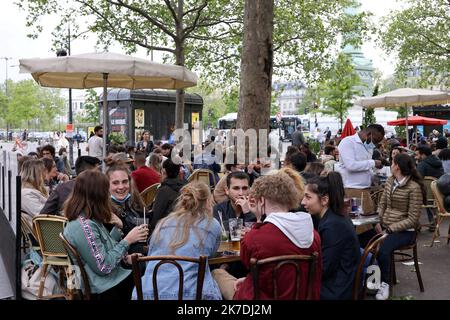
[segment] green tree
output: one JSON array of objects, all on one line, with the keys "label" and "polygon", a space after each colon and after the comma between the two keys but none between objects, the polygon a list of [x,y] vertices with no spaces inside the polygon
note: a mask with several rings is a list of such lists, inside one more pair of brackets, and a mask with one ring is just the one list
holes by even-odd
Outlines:
[{"label": "green tree", "polygon": [[219,88],[214,88],[206,83],[205,81],[200,81],[196,87],[187,89],[187,92],[196,94],[200,95],[203,99],[203,103],[202,120],[204,128],[213,127],[217,127],[217,122],[220,117],[224,115],[225,105],[224,92]]},{"label": "green tree", "polygon": [[7,112],[5,116],[5,120],[14,127],[20,127],[22,123],[38,117],[40,110],[40,104],[38,98],[38,87],[33,80],[25,80],[16,83],[12,82],[8,85],[9,97],[10,98],[7,109]]},{"label": "green tree", "polygon": [[78,116],[77,119],[77,123],[87,123],[96,124],[100,123],[98,96],[95,90],[93,89],[87,89],[85,95],[85,102],[84,106],[85,110],[85,115],[83,116]]},{"label": "green tree", "polygon": [[315,104],[317,103],[318,97],[318,91],[316,86],[312,86],[307,88],[306,89],[302,99],[298,106],[297,112],[301,115],[306,114],[313,112]]},{"label": "green tree", "polygon": [[51,127],[56,117],[63,114],[65,102],[58,89],[43,88],[38,85],[32,80],[26,80],[15,82],[8,80],[8,97],[2,93],[0,96],[0,117],[14,128],[18,128],[24,126],[28,127],[31,121],[37,121],[42,125],[44,129]]},{"label": "green tree", "polygon": [[225,90],[224,97],[225,110],[224,114],[231,113],[235,113],[238,111],[239,97],[239,87],[232,87],[232,88],[226,91]]},{"label": "green tree", "polygon": [[271,116],[275,116],[279,111],[280,113],[280,106],[279,108],[278,104],[272,103],[271,106],[270,114]]},{"label": "green tree", "polygon": [[[232,2],[221,0],[204,0],[200,1],[186,0],[143,1],[107,0],[78,0],[70,2],[62,2],[58,0],[20,0],[18,6],[28,11],[27,25],[35,27],[34,37],[42,31],[41,18],[52,14],[60,16],[60,22],[55,30],[54,35],[57,40],[55,44],[59,47],[61,39],[65,39],[66,25],[69,21],[76,35],[84,35],[91,31],[98,35],[98,43],[107,47],[115,42],[120,43],[128,53],[136,52],[139,47],[144,48],[149,51],[156,50],[166,53],[165,59],[181,66],[193,66],[186,58],[197,55],[197,43],[210,40],[219,41],[221,37],[226,37],[239,22],[238,15],[233,13],[240,11],[239,1]],[[177,90],[175,123],[178,128],[183,128],[184,110],[184,90]]]},{"label": "green tree", "polygon": [[316,110],[320,113],[330,115],[335,117],[339,120],[340,128],[342,128],[344,119],[348,113],[348,109],[352,106],[352,100],[354,96],[361,94],[361,91],[355,87],[363,85],[359,77],[351,63],[350,59],[345,53],[340,53],[330,71],[326,80],[320,84],[320,88],[319,90],[321,98],[323,98],[323,107]]},{"label": "green tree", "polygon": [[35,84],[38,89],[37,98],[39,102],[39,113],[37,117],[40,123],[43,124],[43,129],[49,130],[54,126],[55,118],[64,114],[66,110],[65,109],[66,102],[64,98],[61,97],[61,93],[59,89],[44,88],[39,86]]},{"label": "green tree", "polygon": [[[372,124],[376,123],[376,119],[374,114],[375,112],[374,108],[365,108],[363,123],[363,125],[365,128],[371,124]],[[373,96],[377,96],[379,91],[379,85],[377,82],[374,88],[372,97]]]},{"label": "green tree", "polygon": [[421,84],[436,85],[446,88],[450,86],[449,78],[450,70],[450,1],[446,0],[407,0],[407,5],[405,9],[392,12],[381,21],[382,27],[379,34],[379,39],[382,46],[389,54],[394,53],[398,55],[397,73],[399,77],[405,77],[408,71],[415,67],[419,68],[421,73]]},{"label": "green tree", "polygon": [[3,91],[0,91],[0,120],[2,120],[5,122],[1,124],[4,125],[6,128],[6,121],[3,120],[7,117],[6,116],[8,107],[8,99],[6,95]]},{"label": "green tree", "polygon": [[[200,1],[186,0],[170,1],[78,0],[71,2],[55,0],[19,0],[19,6],[27,11],[27,26],[34,27],[32,37],[36,37],[42,30],[41,20],[50,15],[58,18],[60,22],[54,33],[56,47],[61,47],[60,41],[65,38],[65,25],[70,22],[72,28],[77,36],[95,33],[100,44],[106,47],[118,41],[130,54],[140,47],[149,51],[158,50],[164,53],[165,60],[197,70],[206,76],[209,82],[223,87],[238,83],[242,51],[244,1],[206,0]],[[367,31],[366,13],[349,15],[344,9],[357,3],[355,0],[277,0],[274,7],[274,34],[271,55],[273,62],[268,73],[317,80],[331,64],[334,52],[342,44],[337,40],[342,34],[352,35],[343,37],[343,45],[350,43],[356,44],[361,42],[361,35]],[[177,127],[182,126],[184,99],[183,91],[178,91],[176,119]],[[271,106],[267,105],[263,111],[268,113]],[[266,88],[270,97],[271,86]],[[253,109],[249,108],[244,111],[251,113]]]}]

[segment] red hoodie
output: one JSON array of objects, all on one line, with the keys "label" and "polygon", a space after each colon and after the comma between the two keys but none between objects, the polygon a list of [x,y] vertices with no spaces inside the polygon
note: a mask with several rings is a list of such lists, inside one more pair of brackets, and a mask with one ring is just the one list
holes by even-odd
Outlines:
[{"label": "red hoodie", "polygon": [[[320,300],[320,295],[322,268],[321,243],[319,234],[312,228],[313,236],[312,244],[309,247],[304,249],[299,247],[295,244],[274,224],[268,222],[255,224],[254,228],[249,232],[245,236],[241,241],[241,250],[240,252],[241,260],[246,267],[250,270],[250,258],[262,259],[282,255],[309,255],[314,252],[318,252],[318,257],[312,287],[312,299],[316,300]],[[283,300],[291,300],[295,299],[295,273],[292,267],[286,267],[284,271],[280,273],[277,283],[278,287],[278,299]],[[259,279],[260,295],[260,300],[269,299],[273,299],[273,287],[272,276],[273,266],[268,265],[260,269]],[[248,274],[244,282],[240,285],[233,298],[235,300],[253,300],[253,284],[251,274]],[[301,274],[299,299],[302,300],[306,299],[307,293],[308,262],[300,263]]]}]

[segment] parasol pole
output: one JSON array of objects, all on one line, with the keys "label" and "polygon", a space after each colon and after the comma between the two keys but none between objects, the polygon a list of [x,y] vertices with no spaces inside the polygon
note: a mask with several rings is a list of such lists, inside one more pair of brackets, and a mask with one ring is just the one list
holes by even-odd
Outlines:
[{"label": "parasol pole", "polygon": [[416,146],[418,142],[418,137],[417,139],[418,134],[417,125],[414,126],[415,138],[415,142]]},{"label": "parasol pole", "polygon": [[[103,133],[104,131],[103,140],[103,159],[107,158],[106,157],[106,143],[108,135],[108,124],[107,119],[108,121],[107,102],[107,87],[108,73],[103,73]],[[106,164],[103,164],[103,171],[105,172],[106,168]]]},{"label": "parasol pole", "polygon": [[406,148],[410,149],[409,148],[409,138],[408,121],[408,112],[409,106],[408,108],[407,103],[405,103],[406,109],[406,119],[405,117],[406,123],[406,138],[407,144]]}]

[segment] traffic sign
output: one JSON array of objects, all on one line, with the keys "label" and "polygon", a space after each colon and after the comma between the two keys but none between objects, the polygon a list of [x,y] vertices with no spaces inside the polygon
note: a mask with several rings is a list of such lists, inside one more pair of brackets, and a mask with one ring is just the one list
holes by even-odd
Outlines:
[{"label": "traffic sign", "polygon": [[74,129],[74,125],[72,124],[67,124],[66,127],[66,138],[72,138],[73,136]]}]

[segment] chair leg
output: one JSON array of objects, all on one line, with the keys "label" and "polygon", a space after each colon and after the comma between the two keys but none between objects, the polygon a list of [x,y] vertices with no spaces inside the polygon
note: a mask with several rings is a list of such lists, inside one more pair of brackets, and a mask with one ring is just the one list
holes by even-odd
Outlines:
[{"label": "chair leg", "polygon": [[74,300],[74,289],[70,287],[69,283],[70,275],[70,267],[64,267],[63,270],[64,270],[64,274],[66,281],[66,300]]},{"label": "chair leg", "polygon": [[396,285],[397,283],[396,271],[395,260],[395,254],[393,254],[392,263],[391,267],[392,266],[393,277],[392,281],[393,279],[392,285]]},{"label": "chair leg", "polygon": [[389,287],[389,295],[392,296],[393,296],[393,288],[396,283],[395,266],[395,256],[393,251],[391,255],[390,270],[390,277],[391,283]]},{"label": "chair leg", "polygon": [[422,292],[424,292],[424,287],[420,271],[418,260],[417,247],[417,242],[413,249],[413,254],[415,269],[419,284],[421,293]]},{"label": "chair leg", "polygon": [[440,217],[437,219],[436,228],[433,234],[432,240],[430,246],[431,248],[434,244],[434,242],[436,238],[440,235],[439,231],[441,220],[442,222],[442,218]]},{"label": "chair leg", "polygon": [[450,242],[450,223],[449,225],[447,237],[447,246]]},{"label": "chair leg", "polygon": [[38,294],[38,299],[42,299],[44,287],[45,282],[46,278],[47,268],[48,270],[48,266],[47,264],[43,264],[42,267],[42,269],[40,277],[40,284]]}]

